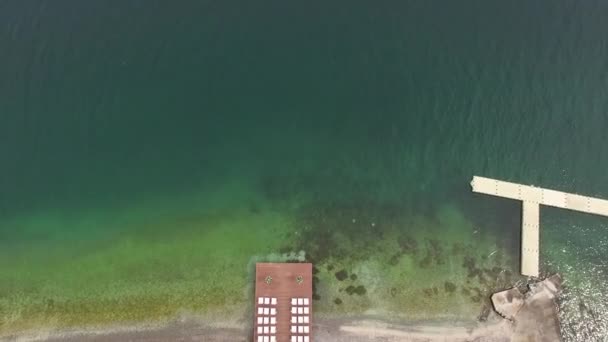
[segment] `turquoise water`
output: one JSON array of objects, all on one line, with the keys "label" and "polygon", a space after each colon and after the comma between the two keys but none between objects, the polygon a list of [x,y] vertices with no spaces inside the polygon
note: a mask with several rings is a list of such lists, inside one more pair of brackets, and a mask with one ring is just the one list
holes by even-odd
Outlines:
[{"label": "turquoise water", "polygon": [[[111,4],[98,1],[0,2],[0,334],[44,327],[65,327],[165,319],[185,310],[199,312],[246,307],[251,262],[303,251],[317,266],[317,306],[322,313],[389,312],[408,318],[444,318],[481,312],[489,290],[516,281],[520,207],[516,203],[470,194],[469,181],[474,174],[608,198],[607,166],[608,122],[607,6],[604,2],[556,1],[524,2],[471,1],[463,3],[412,1],[395,3],[333,2],[290,4],[284,2],[132,1]],[[562,316],[565,338],[592,340],[608,333],[608,323],[595,318],[608,311],[603,302],[594,302],[606,282],[607,220],[548,210],[543,212],[543,271],[562,271],[569,283]],[[357,279],[339,282],[333,273],[343,269]],[[348,286],[365,288],[365,294],[343,294]]]}]

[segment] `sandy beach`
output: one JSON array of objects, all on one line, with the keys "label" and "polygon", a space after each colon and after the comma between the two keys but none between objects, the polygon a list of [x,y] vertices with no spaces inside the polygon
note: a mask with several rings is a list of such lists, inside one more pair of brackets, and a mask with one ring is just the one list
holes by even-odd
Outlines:
[{"label": "sandy beach", "polygon": [[[429,322],[410,324],[396,324],[372,318],[360,317],[345,319],[319,319],[315,326],[315,342],[361,342],[365,341],[400,342],[489,341],[509,341],[511,334],[509,323],[496,317],[490,317],[488,322],[482,323],[453,323]],[[248,324],[209,324],[191,319],[183,319],[159,327],[121,328],[101,330],[66,331],[8,338],[1,341],[21,342],[32,341],[59,342],[111,342],[118,341],[141,342],[181,341],[198,342],[243,342],[252,340]]]}]

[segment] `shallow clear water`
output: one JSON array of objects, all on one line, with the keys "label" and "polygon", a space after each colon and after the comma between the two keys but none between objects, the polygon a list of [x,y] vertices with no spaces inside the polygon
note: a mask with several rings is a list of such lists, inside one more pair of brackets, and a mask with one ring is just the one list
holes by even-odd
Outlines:
[{"label": "shallow clear water", "polygon": [[[520,211],[517,203],[471,194],[468,183],[474,174],[608,198],[606,177],[608,137],[607,5],[600,1],[556,1],[526,2],[475,1],[464,3],[416,1],[388,4],[349,2],[292,4],[276,1],[261,3],[126,1],[116,4],[72,1],[0,3],[0,310],[0,332],[7,333],[48,326],[60,327],[164,319],[184,310],[204,312],[228,308],[237,312],[247,305],[252,263],[257,260],[286,260],[285,254],[302,252],[317,265],[317,309],[324,313],[369,312],[398,314],[403,319],[478,316],[491,289],[516,282]],[[599,317],[608,310],[597,298],[605,289],[607,220],[549,210],[543,212],[543,270],[564,272],[567,288],[562,315],[567,340],[598,340],[608,333],[608,326]],[[334,273],[343,269],[357,278],[338,281]],[[365,294],[344,294],[349,287],[365,289]]]}]

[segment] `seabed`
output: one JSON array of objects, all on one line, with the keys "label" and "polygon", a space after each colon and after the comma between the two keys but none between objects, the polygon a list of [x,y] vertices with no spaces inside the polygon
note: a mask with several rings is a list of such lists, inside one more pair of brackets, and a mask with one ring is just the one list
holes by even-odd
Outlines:
[{"label": "seabed", "polygon": [[[128,228],[136,233],[145,229],[149,234],[137,234],[86,258],[74,258],[57,272],[68,277],[53,277],[51,273],[40,273],[49,283],[44,292],[21,293],[22,302],[4,300],[2,309],[9,313],[0,324],[0,340],[13,341],[161,341],[187,339],[193,341],[250,341],[252,328],[251,312],[253,268],[256,262],[313,262],[315,323],[313,331],[316,341],[494,341],[517,341],[530,335],[549,336],[554,342],[559,334],[555,301],[561,283],[550,277],[523,295],[523,288],[530,280],[519,275],[511,253],[497,243],[495,237],[480,233],[475,224],[466,219],[460,207],[447,205],[435,209],[432,215],[414,214],[396,206],[366,203],[364,208],[348,202],[321,203],[314,206],[302,206],[290,213],[249,199],[238,202],[257,204],[242,208],[230,207],[226,213],[220,204],[211,214],[188,209],[176,216],[153,221],[160,229],[173,224],[172,240],[165,240],[162,232],[150,228],[148,218],[129,217],[129,223],[143,228]],[[507,289],[515,285],[520,288],[519,295],[510,294],[521,302],[516,314],[496,314],[490,298],[494,292]],[[201,206],[196,199],[188,198],[193,208]],[[259,233],[252,230],[251,226],[265,226]],[[261,250],[270,252],[251,257]],[[532,326],[521,323],[536,320]]]}]

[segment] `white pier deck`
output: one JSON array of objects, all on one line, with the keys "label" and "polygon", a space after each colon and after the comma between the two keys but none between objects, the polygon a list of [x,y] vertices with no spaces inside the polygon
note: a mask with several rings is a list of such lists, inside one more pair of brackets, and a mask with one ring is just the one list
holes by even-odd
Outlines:
[{"label": "white pier deck", "polygon": [[506,198],[523,201],[522,220],[521,265],[521,274],[538,277],[539,271],[539,246],[540,242],[539,231],[540,222],[539,206],[544,205],[604,216],[608,216],[608,201],[601,199],[542,188],[497,180],[489,178],[474,176],[471,184],[473,192],[481,193]]}]

